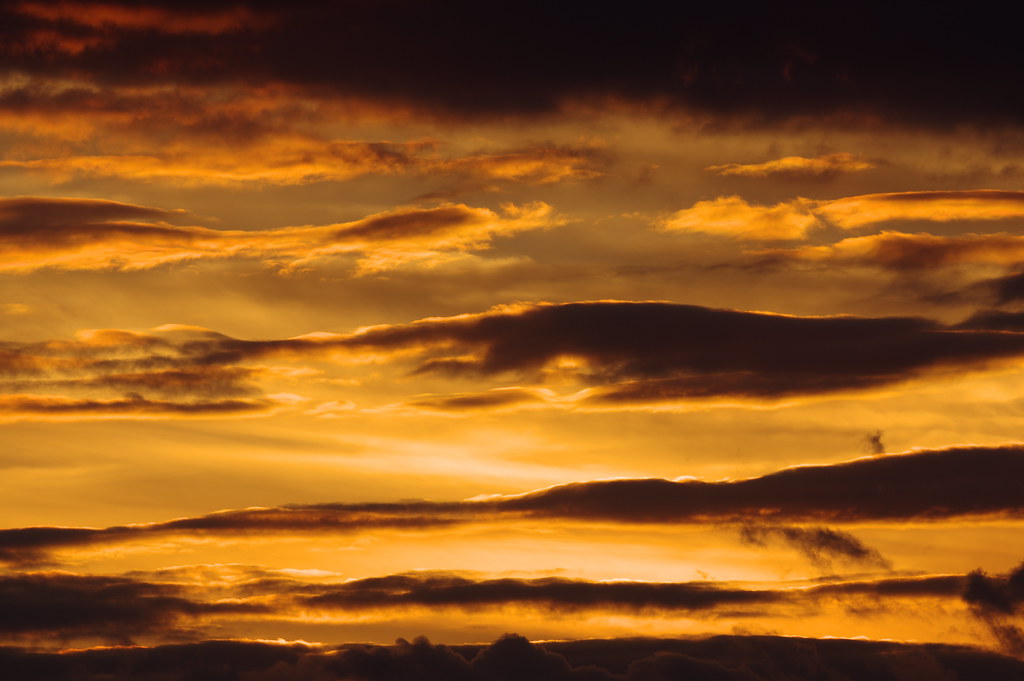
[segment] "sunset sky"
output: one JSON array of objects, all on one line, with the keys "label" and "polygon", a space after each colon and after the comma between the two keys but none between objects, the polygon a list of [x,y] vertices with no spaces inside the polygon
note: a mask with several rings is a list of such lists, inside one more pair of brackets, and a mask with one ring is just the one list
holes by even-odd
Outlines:
[{"label": "sunset sky", "polygon": [[[1024,89],[1024,48],[1014,24],[976,6],[942,13],[922,3],[695,5],[380,0],[249,2],[22,0],[0,6],[0,680],[113,678],[156,679],[187,669],[197,678],[278,681],[338,679],[733,679],[834,679],[1024,679]],[[207,677],[195,655],[234,675]]]}]

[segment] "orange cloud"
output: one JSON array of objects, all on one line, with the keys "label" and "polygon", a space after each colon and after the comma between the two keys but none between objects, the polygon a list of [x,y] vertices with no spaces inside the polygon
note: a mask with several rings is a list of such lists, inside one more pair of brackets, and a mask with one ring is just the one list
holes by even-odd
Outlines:
[{"label": "orange cloud", "polygon": [[846,153],[835,153],[812,158],[797,156],[791,156],[756,164],[743,164],[733,163],[721,165],[708,166],[704,171],[727,177],[776,177],[796,179],[828,178],[843,173],[858,172],[875,168],[876,164],[857,155]]},{"label": "orange cloud", "polygon": [[185,11],[175,11],[160,7],[130,6],[109,3],[83,2],[29,2],[18,3],[14,9],[21,14],[52,22],[71,23],[95,29],[154,30],[170,34],[184,34],[193,33],[214,35],[256,28],[269,25],[269,17],[260,17],[246,7],[240,5],[221,10],[207,11],[197,11],[192,8]]},{"label": "orange cloud", "polygon": [[690,208],[678,211],[658,223],[661,228],[668,231],[695,232],[740,239],[763,240],[784,240],[805,238],[808,231],[818,225],[818,219],[810,212],[815,203],[804,198],[769,206],[750,204],[738,196],[724,196],[713,200],[699,201]]},{"label": "orange cloud", "polygon": [[604,173],[596,169],[593,155],[582,150],[541,147],[504,153],[446,158],[435,154],[423,155],[416,152],[433,145],[425,143],[373,143],[336,140],[328,142],[306,138],[285,136],[248,146],[241,154],[236,148],[199,147],[165,149],[159,155],[138,154],[75,155],[0,161],[0,167],[45,172],[61,182],[77,176],[115,177],[143,181],[160,181],[189,186],[256,183],[288,185],[347,180],[366,174],[446,175],[464,175],[480,181],[504,181],[535,185],[599,177]]},{"label": "orange cloud", "polygon": [[661,228],[670,231],[694,232],[751,240],[780,240],[805,238],[810,230],[828,225],[853,230],[887,222],[912,220],[942,222],[975,220],[979,221],[1024,218],[1024,192],[995,190],[971,190],[886,193],[862,195],[830,200],[812,200],[800,197],[771,206],[751,204],[738,196],[726,196],[711,200],[698,202],[688,209],[680,210],[657,223]]},{"label": "orange cloud", "polygon": [[882,222],[902,220],[918,220],[942,222],[972,220],[995,220],[1017,218],[1024,218],[1024,191],[980,190],[963,191],[933,191],[872,194],[843,198],[832,201],[819,202],[814,212],[830,222],[845,229],[855,229]]},{"label": "orange cloud", "polygon": [[299,267],[323,258],[347,254],[358,256],[360,271],[376,271],[414,262],[439,262],[454,254],[485,249],[495,237],[563,224],[547,204],[505,205],[502,214],[461,204],[446,204],[433,208],[404,208],[337,225],[289,227],[270,230],[217,230],[204,227],[172,225],[168,220],[181,221],[184,213],[106,201],[23,197],[0,200],[0,270],[22,272],[47,267],[65,269],[143,269],[186,260],[238,258],[252,259],[283,268]]},{"label": "orange cloud", "polygon": [[906,233],[886,231],[876,235],[845,239],[831,245],[767,250],[753,252],[775,260],[875,266],[896,270],[910,270],[964,264],[1014,265],[1024,259],[1024,237],[1011,234],[969,234],[958,236],[939,236],[923,233]]}]

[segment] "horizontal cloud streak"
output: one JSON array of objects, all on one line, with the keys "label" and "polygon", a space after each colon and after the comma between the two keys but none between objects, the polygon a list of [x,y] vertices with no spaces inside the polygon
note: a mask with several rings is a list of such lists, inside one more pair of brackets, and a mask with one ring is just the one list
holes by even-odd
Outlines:
[{"label": "horizontal cloud streak", "polygon": [[[1018,445],[994,448],[969,447],[870,457],[836,464],[787,468],[764,476],[733,481],[625,479],[571,483],[517,495],[498,495],[453,502],[414,501],[401,503],[327,504],[229,510],[203,516],[152,523],[101,528],[34,527],[0,530],[0,559],[13,563],[38,563],[53,560],[52,552],[132,543],[141,544],[160,538],[207,536],[239,539],[270,534],[305,536],[377,530],[433,530],[466,523],[499,523],[538,519],[625,523],[835,523],[931,521],[959,517],[976,517],[1018,520],[1024,517],[1024,449]],[[857,556],[881,564],[872,551],[845,533],[815,527],[790,529],[791,541],[822,557]],[[787,532],[781,528],[767,533]]]},{"label": "horizontal cloud streak", "polygon": [[[904,221],[925,221],[934,222],[1003,220],[1024,218],[1024,192],[996,190],[964,190],[879,193],[825,200],[798,198],[772,205],[751,204],[738,196],[724,196],[695,203],[692,207],[678,211],[658,223],[661,228],[668,231],[705,233],[739,239],[762,240],[793,240],[806,238],[811,230],[831,225],[843,229],[854,230],[885,223]],[[839,243],[860,244],[874,236]],[[819,248],[827,253],[830,246]],[[808,253],[817,252],[809,247]]]},{"label": "horizontal cloud streak", "polygon": [[[229,586],[210,588],[204,585],[150,580],[127,576],[95,576],[61,572],[30,572],[0,576],[0,591],[7,607],[0,619],[0,636],[109,637],[113,640],[127,640],[131,633],[172,634],[188,619],[200,627],[211,619],[226,616],[245,618],[270,616],[285,619],[300,619],[307,614],[344,616],[354,612],[396,610],[442,610],[455,608],[470,612],[486,608],[512,608],[522,606],[555,612],[589,612],[612,611],[642,615],[670,614],[715,617],[715,611],[727,610],[731,616],[765,614],[787,608],[823,605],[827,601],[872,598],[882,603],[927,598],[958,600],[974,583],[971,575],[931,575],[869,580],[844,580],[836,578],[808,586],[749,587],[731,583],[693,582],[596,581],[558,577],[522,578],[477,578],[456,573],[420,572],[355,579],[339,583],[312,583],[282,576],[268,578],[265,571],[254,569],[252,579],[238,573]],[[994,583],[1006,583],[1006,578],[989,578]]]},{"label": "horizontal cloud streak", "polygon": [[968,264],[1016,266],[1024,256],[1024,237],[1007,233],[940,236],[922,233],[913,234],[885,231],[880,234],[846,239],[830,245],[759,251],[753,254],[765,257],[770,262],[801,262],[878,267],[899,271],[912,271]]},{"label": "horizontal cloud streak", "polygon": [[[342,224],[247,231],[171,225],[162,220],[181,213],[107,201],[27,197],[0,200],[0,270],[29,271],[45,267],[65,269],[144,269],[175,262],[230,258],[253,259],[284,268],[295,267],[323,258],[348,254],[358,256],[363,270],[385,269],[412,261],[442,259],[447,254],[487,249],[494,237],[562,224],[546,204],[506,205],[503,214],[459,204],[447,204],[432,208],[406,208]],[[137,218],[155,218],[155,222],[137,222]]]},{"label": "horizontal cloud streak", "polygon": [[347,352],[412,353],[422,356],[418,371],[495,377],[511,373],[541,381],[546,373],[573,375],[591,388],[575,398],[584,407],[606,407],[726,398],[765,400],[877,388],[935,373],[970,371],[1018,357],[1024,352],[1024,338],[1000,333],[955,331],[924,318],[800,317],[714,309],[668,303],[599,301],[562,304],[525,304],[498,308],[481,314],[423,320],[409,324],[371,327],[349,335],[324,335],[273,342],[225,344],[241,355],[257,356],[317,352]]},{"label": "horizontal cloud streak", "polygon": [[52,572],[0,576],[0,598],[5,603],[0,618],[0,636],[18,638],[45,636],[66,640],[79,637],[94,638],[115,643],[130,644],[133,636],[157,632],[167,635],[174,631],[187,620],[221,614],[251,614],[266,611],[262,606],[237,603],[202,603],[184,597],[181,589],[173,585],[144,582],[127,578],[79,575],[68,573]]},{"label": "horizontal cloud streak", "polygon": [[[799,317],[656,302],[595,301],[558,304],[537,303],[502,306],[483,313],[423,319],[412,323],[366,327],[351,333],[313,333],[286,339],[252,341],[235,339],[204,329],[171,325],[143,332],[112,329],[81,332],[75,339],[26,344],[0,344],[0,379],[11,386],[146,391],[160,395],[236,397],[257,392],[253,380],[279,370],[250,364],[259,361],[298,362],[317,359],[343,365],[369,361],[414,367],[414,372],[516,382],[520,385],[456,395],[430,395],[409,399],[404,408],[451,412],[543,406],[585,409],[625,409],[700,402],[767,402],[878,389],[912,380],[937,379],[1016,364],[1024,353],[1024,336],[976,327],[946,326],[921,318]],[[341,229],[344,238],[386,240],[407,227],[404,220],[386,216]],[[450,216],[433,213],[416,226],[426,233],[448,228]],[[553,381],[574,383],[576,392],[560,395],[538,386]]]},{"label": "horizontal cloud streak", "polygon": [[797,156],[789,156],[774,160],[752,164],[733,163],[706,167],[704,171],[726,177],[751,177],[755,178],[768,177],[784,179],[822,179],[831,178],[843,173],[849,173],[869,170],[876,167],[876,163],[850,153],[835,153],[812,158]]}]

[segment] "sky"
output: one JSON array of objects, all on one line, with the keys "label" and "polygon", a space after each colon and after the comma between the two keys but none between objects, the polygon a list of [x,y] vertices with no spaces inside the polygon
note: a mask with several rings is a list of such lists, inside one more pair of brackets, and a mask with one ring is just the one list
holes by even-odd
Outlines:
[{"label": "sky", "polygon": [[231,679],[242,681],[421,678],[490,679],[1008,679],[1024,677],[1024,123],[1023,50],[1015,27],[980,5],[943,10],[921,3],[689,5],[391,0],[209,2],[16,0],[0,5],[0,628],[0,679]]}]

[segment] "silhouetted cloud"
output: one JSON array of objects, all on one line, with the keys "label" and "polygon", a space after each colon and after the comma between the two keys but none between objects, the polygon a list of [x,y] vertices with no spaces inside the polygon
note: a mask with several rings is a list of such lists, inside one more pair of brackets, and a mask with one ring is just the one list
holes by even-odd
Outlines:
[{"label": "silhouetted cloud", "polygon": [[877,550],[867,546],[850,533],[826,527],[797,527],[761,524],[750,520],[739,527],[741,539],[746,543],[763,546],[771,542],[780,542],[794,547],[820,570],[831,570],[833,559],[841,559],[848,562],[889,569],[893,566]]},{"label": "silhouetted cloud", "polygon": [[1024,353],[1024,336],[984,332],[965,333],[922,318],[797,317],[655,302],[600,301],[559,304],[522,304],[498,307],[486,313],[427,319],[409,324],[374,326],[349,335],[330,335],[257,343],[240,342],[219,344],[244,356],[321,352],[414,352],[423,357],[417,371],[499,377],[510,373],[540,381],[547,372],[573,376],[593,387],[568,400],[582,407],[611,408],[723,398],[765,400],[878,388],[915,378],[925,378],[932,372],[967,371]]},{"label": "silhouetted cloud", "polygon": [[11,573],[0,577],[0,589],[6,608],[0,619],[0,637],[16,641],[38,640],[42,645],[75,641],[127,642],[135,635],[163,641],[170,637],[200,637],[220,620],[272,619],[300,622],[312,615],[323,621],[359,613],[373,617],[391,611],[436,612],[458,610],[468,614],[485,610],[531,610],[539,614],[574,613],[584,616],[614,613],[636,616],[697,618],[775,616],[870,598],[883,607],[917,602],[924,598],[958,600],[962,592],[972,593],[977,575],[929,575],[884,579],[844,580],[838,577],[821,583],[752,588],[738,584],[705,581],[683,582],[595,581],[557,577],[521,578],[485,578],[453,572],[429,571],[362,578],[339,582],[307,582],[291,573],[252,566],[235,566],[231,571],[213,570],[220,566],[185,566],[173,569],[117,576],[103,576],[56,572]]},{"label": "silhouetted cloud", "polygon": [[533,579],[510,578],[477,580],[455,575],[421,574],[412,573],[356,580],[343,584],[318,587],[320,593],[300,599],[306,607],[343,610],[417,606],[426,607],[458,607],[471,609],[490,606],[528,605],[561,611],[576,611],[605,609],[635,611],[659,610],[674,611],[701,611],[723,606],[761,606],[786,600],[788,595],[779,591],[732,588],[707,582],[667,583],[627,581],[619,582],[594,582],[554,577]]},{"label": "silhouetted cloud", "polygon": [[1024,562],[1005,576],[991,577],[981,570],[975,570],[968,575],[962,596],[965,602],[969,604],[974,615],[984,623],[999,643],[1001,648],[1011,654],[1019,656],[1024,655],[1024,628],[1012,622],[1012,617],[1020,613],[1024,604]]},{"label": "silhouetted cloud", "polygon": [[[80,332],[74,339],[0,345],[0,380],[12,388],[34,392],[10,397],[9,411],[46,409],[37,394],[45,388],[90,390],[82,399],[60,394],[52,411],[73,411],[76,398],[97,402],[96,410],[129,408],[130,404],[99,405],[111,397],[94,392],[120,390],[145,396],[192,396],[197,403],[259,393],[255,380],[279,370],[251,363],[269,360],[285,362],[327,361],[341,367],[367,361],[413,367],[413,373],[451,375],[515,384],[474,392],[417,396],[403,401],[403,408],[451,412],[538,406],[588,410],[644,409],[693,403],[773,402],[880,389],[911,380],[946,379],[963,373],[996,369],[1024,355],[1024,336],[967,324],[945,325],[919,317],[803,317],[655,302],[594,301],[574,303],[525,303],[496,307],[486,312],[423,319],[412,323],[371,326],[348,333],[316,332],[290,338],[252,341],[231,338],[206,329],[169,325],[144,332],[111,329]],[[390,217],[361,221],[359,228],[383,243],[406,217],[394,223]],[[451,224],[432,213],[416,229],[434,234]],[[574,390],[562,395],[540,386],[553,379]],[[209,410],[249,407],[237,400]],[[260,398],[265,404],[278,401],[272,393]],[[153,399],[152,413],[162,409]]]},{"label": "silhouetted cloud", "polygon": [[[1022,66],[1013,31],[982,12],[947,15],[876,3],[863,6],[855,15],[830,7],[700,6],[671,7],[644,2],[612,20],[586,4],[504,3],[483,5],[461,1],[438,7],[390,1],[365,4],[248,2],[218,2],[205,5],[149,3],[144,7],[110,0],[106,2],[12,3],[4,8],[0,41],[5,72],[40,79],[75,81],[110,87],[147,83],[209,88],[244,83],[254,87],[288,86],[296,90],[412,108],[450,117],[528,115],[558,112],[573,102],[596,108],[620,103],[674,109],[755,125],[815,121],[842,125],[913,122],[917,126],[1020,124],[1021,96],[1005,89],[1005,77]],[[865,49],[864,36],[871,36],[871,49]]]},{"label": "silhouetted cloud", "polygon": [[251,614],[266,611],[263,607],[254,604],[197,602],[184,598],[179,587],[118,577],[93,576],[56,572],[0,575],[0,596],[5,606],[0,613],[0,636],[17,639],[45,635],[57,640],[67,640],[83,637],[118,643],[130,643],[134,636],[156,632],[168,634],[190,619],[218,614]]},{"label": "silhouetted cloud", "polygon": [[655,681],[684,678],[690,681],[788,681],[810,677],[822,681],[878,681],[882,679],[1012,679],[1024,673],[1024,664],[1019,660],[965,646],[877,641],[759,636],[721,636],[693,639],[624,638],[533,643],[516,634],[507,634],[490,645],[434,645],[422,637],[388,646],[347,644],[334,650],[309,645],[242,641],[214,641],[153,647],[107,648],[50,653],[0,647],[0,678],[4,681],[49,681],[56,678],[74,678],[83,681],[160,681],[170,674],[180,678],[201,679],[243,678],[247,681],[296,681],[357,678],[372,681],[415,679],[425,681]]},{"label": "silhouetted cloud", "polygon": [[[496,495],[455,502],[414,501],[398,503],[326,504],[232,510],[170,521],[103,528],[34,527],[0,530],[0,559],[8,562],[35,563],[53,560],[52,551],[196,534],[240,538],[270,534],[346,533],[370,529],[432,529],[468,522],[493,523],[539,518],[628,523],[803,523],[877,521],[895,522],[977,516],[1018,519],[1024,516],[1024,450],[1020,446],[968,447],[869,457],[836,464],[799,466],[752,478],[730,481],[623,479],[570,483],[517,495]],[[881,564],[880,557],[844,532],[816,527],[764,531],[766,536],[780,535],[811,553],[826,557],[843,555]]]},{"label": "silhouetted cloud", "polygon": [[640,522],[687,522],[735,520],[833,522],[837,521],[934,519],[976,514],[1021,517],[1024,512],[1024,451],[1019,446],[990,448],[967,447],[870,457],[829,465],[801,465],[754,478],[717,482],[652,479],[595,481],[562,485],[492,502],[502,507],[545,516]]}]

